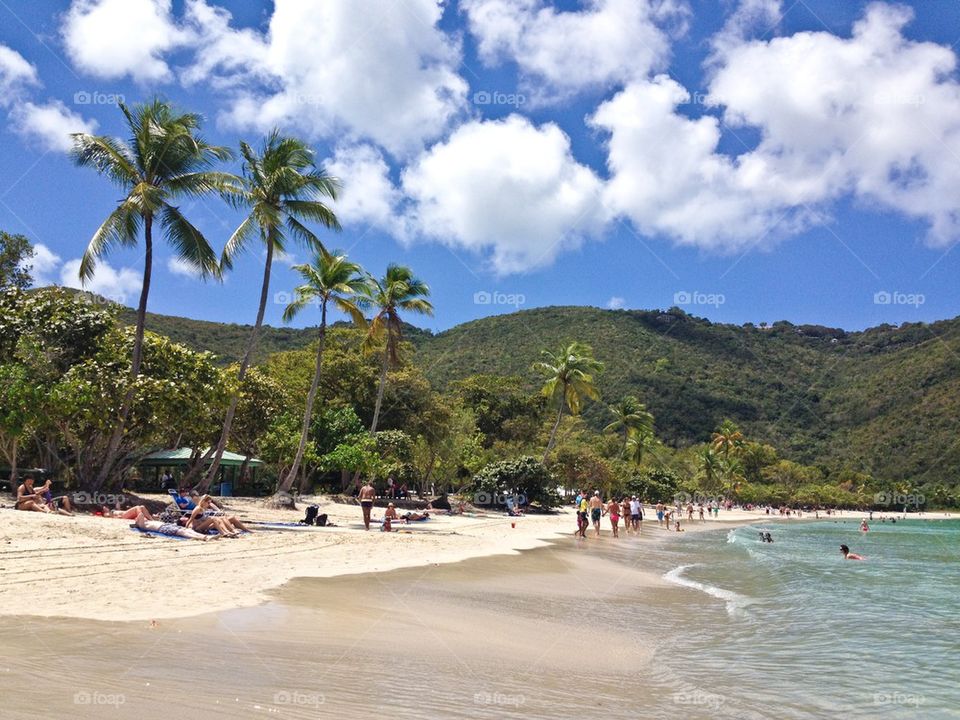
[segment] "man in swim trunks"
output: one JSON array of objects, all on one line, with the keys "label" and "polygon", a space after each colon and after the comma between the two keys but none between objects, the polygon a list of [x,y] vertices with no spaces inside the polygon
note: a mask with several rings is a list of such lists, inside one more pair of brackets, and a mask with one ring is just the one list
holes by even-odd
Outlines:
[{"label": "man in swim trunks", "polygon": [[848,560],[863,560],[864,558],[857,554],[850,552],[849,548],[846,544],[841,544],[840,547],[841,552],[844,558]]},{"label": "man in swim trunks", "polygon": [[662,526],[665,512],[665,507],[662,502],[658,502],[656,506],[656,514],[658,521],[658,525]]},{"label": "man in swim trunks", "polygon": [[620,537],[619,536],[620,505],[615,499],[611,499],[608,504],[606,509],[609,516],[612,528],[614,538]]},{"label": "man in swim trunks", "polygon": [[641,527],[642,513],[641,504],[635,495],[629,500],[630,520],[631,526],[634,533],[641,532]]},{"label": "man in swim trunks", "polygon": [[371,513],[376,494],[375,490],[369,481],[360,490],[359,495],[359,499],[361,506],[363,516],[363,520],[366,530],[370,530]]},{"label": "man in swim trunks", "polygon": [[600,522],[603,511],[603,504],[599,496],[599,491],[595,491],[589,502],[589,506],[591,515],[591,518],[595,531],[596,538],[600,536]]}]

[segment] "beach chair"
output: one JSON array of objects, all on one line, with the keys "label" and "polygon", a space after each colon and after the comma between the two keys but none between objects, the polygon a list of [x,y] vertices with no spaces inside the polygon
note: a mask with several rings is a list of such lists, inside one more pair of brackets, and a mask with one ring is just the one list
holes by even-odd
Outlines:
[{"label": "beach chair", "polygon": [[[196,507],[196,503],[189,498],[183,497],[176,489],[169,489],[167,492],[182,514],[190,514]],[[225,514],[223,511],[209,511],[204,513],[205,516],[221,516]]]}]

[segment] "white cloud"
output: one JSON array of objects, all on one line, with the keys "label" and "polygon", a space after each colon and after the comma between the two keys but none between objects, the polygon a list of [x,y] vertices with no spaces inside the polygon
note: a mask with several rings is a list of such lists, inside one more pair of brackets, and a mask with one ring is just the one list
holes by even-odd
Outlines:
[{"label": "white cloud", "polygon": [[591,86],[605,87],[647,77],[651,71],[665,68],[670,54],[670,38],[663,25],[682,23],[688,12],[686,3],[678,0],[587,0],[580,11],[559,12],[541,0],[468,0],[464,5],[471,32],[477,37],[479,54],[486,64],[496,65],[506,60],[517,62],[522,73],[525,91],[533,94],[546,92],[559,96]]},{"label": "white cloud", "polygon": [[728,17],[722,29],[712,38],[711,43],[714,49],[714,59],[720,57],[726,52],[747,40],[752,33],[757,32],[765,34],[774,29],[782,18],[782,0],[741,0],[736,8]]},{"label": "white cloud", "polygon": [[202,275],[196,266],[182,258],[171,256],[166,260],[166,267],[170,273],[184,277],[195,279],[200,279]]},{"label": "white cloud", "polygon": [[61,30],[67,54],[78,68],[95,76],[108,79],[120,78],[127,75],[140,82],[156,82],[171,79],[171,71],[163,56],[169,51],[189,41],[189,35],[176,25],[171,13],[171,0],[74,0],[64,17]]},{"label": "white cloud", "polygon": [[36,85],[38,81],[35,67],[31,64],[19,53],[4,45],[0,44],[0,106],[8,105],[18,97],[25,86]]},{"label": "white cloud", "polygon": [[325,164],[326,172],[340,180],[342,188],[334,207],[338,217],[342,223],[368,223],[388,231],[396,231],[396,209],[400,202],[400,194],[390,180],[389,167],[379,151],[368,145],[338,147],[333,158]]},{"label": "white cloud", "polygon": [[49,285],[54,282],[54,274],[61,262],[61,258],[42,243],[37,243],[34,247],[34,256],[25,264],[30,266],[30,270],[33,281],[33,286],[40,287]]},{"label": "white cloud", "polygon": [[231,88],[224,120],[231,126],[264,130],[280,125],[292,125],[314,137],[344,136],[349,141],[370,139],[397,155],[418,151],[424,142],[439,137],[464,110],[467,84],[456,72],[461,57],[458,43],[438,28],[444,7],[435,0],[407,0],[397,3],[383,3],[376,0],[329,0],[319,3],[277,0],[265,37],[248,30],[238,31],[229,27],[226,13],[194,0],[189,13],[200,39],[196,66],[185,73],[185,79],[194,82],[213,73],[212,85]]},{"label": "white cloud", "polygon": [[126,303],[128,298],[138,296],[141,289],[142,279],[141,273],[130,268],[121,268],[117,270],[105,262],[98,262],[93,278],[84,283],[79,280],[79,271],[81,260],[77,258],[64,263],[60,272],[61,283],[65,286],[80,289],[84,289],[118,303]]},{"label": "white cloud", "polygon": [[604,220],[599,201],[601,182],[592,171],[572,158],[569,139],[554,123],[536,127],[525,118],[514,115],[502,121],[470,122],[458,128],[446,142],[436,144],[402,172],[402,188],[413,204],[405,213],[409,231],[478,253],[490,253],[492,268],[499,273],[521,272],[549,264],[561,250],[578,247],[585,237],[598,233]]},{"label": "white cloud", "polygon": [[606,304],[607,309],[616,310],[623,309],[627,303],[623,297],[616,296],[612,296]]},{"label": "white cloud", "polygon": [[911,15],[900,6],[872,5],[847,39],[824,32],[806,32],[767,41],[729,42],[714,59],[707,102],[722,109],[724,122],[736,132],[743,126],[760,131],[756,146],[734,156],[720,152],[720,120],[708,114],[694,119],[677,110],[691,99],[686,90],[666,76],[632,84],[600,106],[589,122],[607,132],[610,178],[604,193],[610,211],[628,216],[644,233],[668,235],[683,244],[728,251],[768,243],[775,237],[799,231],[829,212],[836,200],[851,196],[863,203],[897,211],[929,222],[931,242],[942,245],[960,236],[960,123],[960,86],[955,79],[956,57],[947,47],[907,40],[900,31]]},{"label": "white cloud", "polygon": [[929,223],[931,243],[946,244],[960,235],[960,119],[960,86],[956,79],[957,57],[950,48],[932,43],[910,41],[901,32],[913,15],[908,7],[875,3],[870,5],[848,39],[822,32],[802,33],[765,42],[755,41],[728,49],[710,87],[710,100],[723,106],[727,123],[760,128],[763,138],[749,159],[759,172],[777,183],[780,196],[788,200],[832,199],[848,193],[869,204],[891,208]]},{"label": "white cloud", "polygon": [[41,106],[29,101],[21,102],[10,114],[13,129],[20,135],[38,140],[45,150],[67,152],[72,146],[71,133],[92,133],[98,125],[95,121],[82,119],[83,117],[69,109],[59,100],[52,100]]}]

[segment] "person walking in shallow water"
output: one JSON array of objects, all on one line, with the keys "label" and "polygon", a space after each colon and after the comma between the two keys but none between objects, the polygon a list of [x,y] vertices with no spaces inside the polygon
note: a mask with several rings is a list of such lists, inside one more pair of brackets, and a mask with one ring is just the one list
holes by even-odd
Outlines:
[{"label": "person walking in shallow water", "polygon": [[619,536],[620,504],[615,499],[611,498],[606,508],[610,519],[613,535],[616,539]]},{"label": "person walking in shallow water", "polygon": [[364,524],[366,530],[370,530],[371,513],[376,494],[375,490],[369,481],[359,490],[359,499],[361,506]]},{"label": "person walking in shallow water", "polygon": [[595,537],[600,537],[600,524],[603,512],[603,503],[599,496],[599,491],[595,491],[589,502],[590,513],[595,532]]}]

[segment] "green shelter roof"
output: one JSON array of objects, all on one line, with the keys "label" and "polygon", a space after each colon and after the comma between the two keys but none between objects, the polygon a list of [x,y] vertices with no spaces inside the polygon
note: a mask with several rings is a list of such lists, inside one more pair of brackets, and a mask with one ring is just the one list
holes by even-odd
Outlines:
[{"label": "green shelter roof", "polygon": [[[174,467],[188,465],[193,455],[193,448],[179,448],[157,451],[149,454],[139,461],[138,466],[167,466]],[[224,451],[220,464],[228,467],[241,466],[247,457],[228,451]],[[258,467],[263,465],[263,461],[251,457],[248,463],[248,467]]]}]

